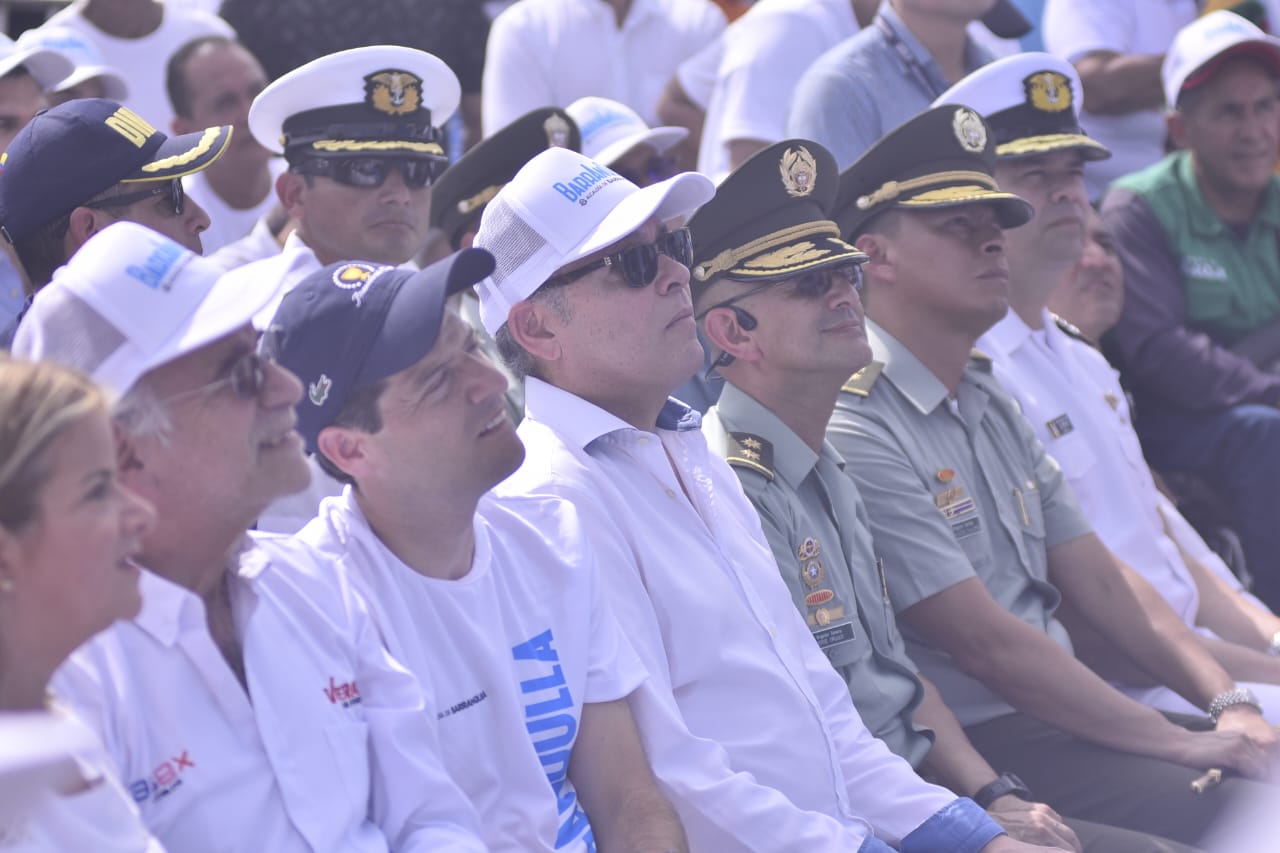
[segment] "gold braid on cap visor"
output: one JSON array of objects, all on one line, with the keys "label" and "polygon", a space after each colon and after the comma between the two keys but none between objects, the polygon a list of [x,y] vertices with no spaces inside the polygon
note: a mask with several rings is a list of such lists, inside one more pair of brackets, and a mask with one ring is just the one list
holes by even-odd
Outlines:
[{"label": "gold braid on cap visor", "polygon": [[771,233],[738,247],[724,250],[708,261],[696,265],[691,274],[700,281],[706,281],[718,274],[732,270],[744,261],[775,248],[786,245],[800,238],[822,236],[833,238],[839,241],[840,236],[839,225],[828,220],[818,220],[799,224]]},{"label": "gold braid on cap visor", "polygon": [[872,193],[859,197],[855,203],[858,209],[867,210],[882,203],[895,200],[900,196],[921,189],[945,183],[963,183],[975,184],[993,191],[998,190],[998,185],[992,176],[984,172],[977,171],[957,170],[930,174],[902,181],[888,181]]}]

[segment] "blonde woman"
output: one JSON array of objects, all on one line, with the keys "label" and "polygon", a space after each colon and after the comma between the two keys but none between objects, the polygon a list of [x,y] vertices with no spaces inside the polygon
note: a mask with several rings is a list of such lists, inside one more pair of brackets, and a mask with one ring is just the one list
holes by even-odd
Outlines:
[{"label": "blonde woman", "polygon": [[122,487],[116,478],[115,448],[104,395],[84,376],[54,364],[17,362],[0,355],[0,782],[9,781],[0,811],[0,850],[158,851],[160,846],[147,835],[128,795],[108,771],[104,752],[88,732],[46,691],[52,673],[76,647],[115,621],[133,617],[139,609],[139,570],[131,560],[155,517],[149,504]]}]

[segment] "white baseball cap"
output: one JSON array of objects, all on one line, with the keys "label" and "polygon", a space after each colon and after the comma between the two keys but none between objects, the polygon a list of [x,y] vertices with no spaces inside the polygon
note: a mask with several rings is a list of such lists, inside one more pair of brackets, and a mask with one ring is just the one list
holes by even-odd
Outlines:
[{"label": "white baseball cap", "polygon": [[1273,73],[1280,75],[1280,41],[1266,33],[1249,21],[1230,11],[1218,10],[1199,18],[1179,31],[1166,55],[1162,65],[1162,80],[1167,107],[1175,110],[1180,93],[1207,80],[1227,56],[1251,56],[1270,66]]},{"label": "white baseball cap", "polygon": [[582,152],[599,163],[609,166],[637,145],[648,144],[660,155],[687,137],[687,128],[673,126],[649,127],[634,110],[619,102],[601,97],[588,96],[579,99],[564,109],[579,127],[582,140]]},{"label": "white baseball cap", "polygon": [[198,349],[248,325],[256,312],[275,297],[280,281],[260,281],[248,276],[224,276],[222,269],[165,236],[134,222],[123,221],[111,224],[86,242],[39,293],[17,329],[12,350],[15,356],[32,360],[47,359],[75,367],[117,394],[124,395],[146,372]]},{"label": "white baseball cap", "polygon": [[586,156],[563,148],[552,148],[538,154],[513,177],[486,207],[473,246],[488,250],[497,260],[494,273],[476,286],[482,323],[492,335],[506,322],[510,309],[536,291],[556,270],[618,242],[655,217],[664,221],[687,215],[714,195],[714,184],[704,175],[688,171],[643,189]]},{"label": "white baseball cap", "polygon": [[251,133],[260,144],[275,153],[300,151],[327,156],[378,154],[416,154],[442,157],[444,152],[431,128],[443,126],[458,108],[462,92],[457,77],[441,59],[424,51],[402,46],[376,45],[349,49],[322,56],[278,78],[257,95],[251,105],[248,122]]},{"label": "white baseball cap", "polygon": [[6,35],[0,33],[0,76],[7,74],[20,66],[24,66],[43,91],[49,91],[74,70],[73,60],[57,50],[38,45],[19,45]]},{"label": "white baseball cap", "polygon": [[113,68],[104,63],[97,49],[78,32],[68,27],[53,27],[45,26],[23,32],[16,43],[21,48],[50,50],[61,54],[73,64],[72,70],[49,87],[52,91],[63,91],[88,79],[97,78],[102,82],[104,90],[103,97],[120,102],[128,100],[129,88],[123,77]]}]

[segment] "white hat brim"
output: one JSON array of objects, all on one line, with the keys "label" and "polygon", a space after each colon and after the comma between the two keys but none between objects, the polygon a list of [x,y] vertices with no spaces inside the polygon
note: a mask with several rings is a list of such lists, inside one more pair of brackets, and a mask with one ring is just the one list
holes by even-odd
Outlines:
[{"label": "white hat brim", "polygon": [[696,172],[685,172],[659,183],[638,190],[620,202],[558,265],[562,267],[595,253],[618,242],[640,228],[653,217],[665,221],[689,215],[701,205],[710,200],[715,192],[715,184],[706,176]]},{"label": "white hat brim", "polygon": [[604,165],[610,165],[637,146],[643,144],[653,147],[657,154],[661,154],[685,139],[689,132],[685,127],[663,126],[626,137],[608,145],[595,154],[584,151],[586,155]]},{"label": "white hat brim", "polygon": [[19,66],[25,66],[42,91],[49,91],[75,71],[75,64],[67,57],[58,51],[41,47],[19,47],[8,55],[0,59],[0,76],[6,75]]},{"label": "white hat brim", "polygon": [[78,66],[67,76],[56,84],[52,91],[59,92],[64,91],[89,79],[98,78],[103,82],[104,98],[121,102],[128,98],[129,90],[127,83],[115,70],[107,66]]}]

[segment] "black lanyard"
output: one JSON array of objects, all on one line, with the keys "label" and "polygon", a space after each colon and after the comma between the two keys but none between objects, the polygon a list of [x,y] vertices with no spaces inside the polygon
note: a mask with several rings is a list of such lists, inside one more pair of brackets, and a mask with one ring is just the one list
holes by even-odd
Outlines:
[{"label": "black lanyard", "polygon": [[941,95],[944,90],[939,88],[932,83],[926,70],[912,51],[902,40],[887,21],[883,17],[878,15],[874,20],[874,24],[879,28],[887,43],[896,53],[910,75],[931,101]]}]

